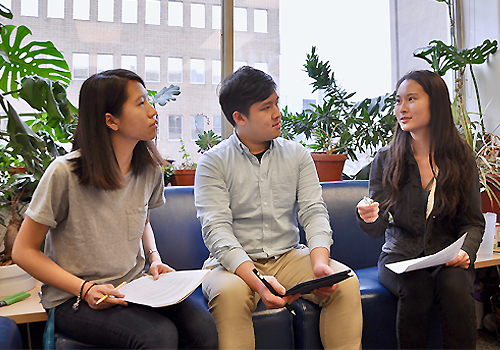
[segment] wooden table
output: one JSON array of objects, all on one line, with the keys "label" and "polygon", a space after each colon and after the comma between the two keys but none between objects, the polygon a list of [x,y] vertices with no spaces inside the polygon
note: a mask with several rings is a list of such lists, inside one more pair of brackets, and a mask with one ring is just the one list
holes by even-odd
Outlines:
[{"label": "wooden table", "polygon": [[22,301],[6,306],[0,307],[0,316],[4,316],[8,317],[12,319],[18,324],[28,323],[35,322],[43,321],[47,320],[47,315],[40,301],[38,293],[41,287],[41,282],[36,281],[36,285],[32,290],[28,291],[31,295],[30,297]]},{"label": "wooden table", "polygon": [[486,267],[498,265],[500,265],[500,251],[497,250],[493,252],[493,255],[491,259],[481,260],[476,260],[475,265],[475,267],[476,269]]}]

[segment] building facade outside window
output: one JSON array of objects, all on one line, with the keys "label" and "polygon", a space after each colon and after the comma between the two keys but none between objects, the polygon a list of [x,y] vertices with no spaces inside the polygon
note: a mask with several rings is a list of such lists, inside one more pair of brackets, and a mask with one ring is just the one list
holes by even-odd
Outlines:
[{"label": "building facade outside window", "polygon": [[97,54],[97,73],[104,71],[113,69],[113,55],[111,54]]},{"label": "building facade outside window", "polygon": [[205,28],[205,5],[203,4],[195,3],[191,3],[191,27],[194,28]]},{"label": "building facade outside window", "polygon": [[145,23],[151,25],[160,25],[161,17],[161,4],[160,0],[146,0],[145,5]]},{"label": "building facade outside window", "polygon": [[138,5],[137,0],[122,0],[122,23],[137,23],[138,11]]},{"label": "building facade outside window", "polygon": [[193,141],[198,139],[198,134],[200,134],[204,132],[205,128],[205,116],[203,115],[198,114],[198,115],[191,116],[191,140]]},{"label": "building facade outside window", "polygon": [[73,19],[78,20],[87,20],[87,22],[90,18],[90,0],[73,0]]},{"label": "building facade outside window", "polygon": [[64,18],[65,4],[65,0],[48,0],[47,3],[47,18],[57,18],[62,19]]},{"label": "building facade outside window", "polygon": [[154,56],[146,56],[145,59],[145,78],[144,76],[145,81],[150,82],[160,82],[160,57]]},{"label": "building facade outside window", "polygon": [[193,84],[204,84],[205,82],[205,60],[203,59],[191,59],[190,62],[191,67],[190,72],[190,82]]},{"label": "building facade outside window", "polygon": [[218,85],[221,81],[221,71],[222,67],[221,64],[221,60],[212,60],[212,84]]},{"label": "building facade outside window", "polygon": [[183,3],[178,1],[168,1],[168,25],[171,26],[182,27],[183,25]]},{"label": "building facade outside window", "polygon": [[220,136],[222,135],[222,116],[220,115],[214,115],[212,121],[212,128],[213,132]]},{"label": "building facade outside window", "polygon": [[88,78],[89,76],[89,54],[87,53],[73,53],[73,79],[79,80],[83,80]]},{"label": "building facade outside window", "polygon": [[183,81],[182,77],[183,69],[183,59],[181,58],[177,58],[169,57],[168,60],[168,82],[171,83],[182,83]]},{"label": "building facade outside window", "polygon": [[114,20],[114,0],[98,0],[98,21],[105,22],[113,22]]},{"label": "building facade outside window", "polygon": [[36,17],[38,17],[38,0],[21,0],[21,16]]},{"label": "building facade outside window", "polygon": [[177,141],[181,139],[182,137],[182,116],[180,115],[169,115],[168,118],[168,140],[171,141]]},{"label": "building facade outside window", "polygon": [[133,55],[122,55],[121,58],[121,68],[130,70],[137,73],[137,56]]}]

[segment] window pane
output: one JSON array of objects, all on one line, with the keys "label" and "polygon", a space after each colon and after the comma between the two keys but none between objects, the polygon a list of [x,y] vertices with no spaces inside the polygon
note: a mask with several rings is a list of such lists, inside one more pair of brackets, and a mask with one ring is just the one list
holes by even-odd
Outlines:
[{"label": "window pane", "polygon": [[8,8],[8,9],[12,9],[12,0],[0,0],[0,4]]},{"label": "window pane", "polygon": [[169,1],[168,4],[168,25],[171,26],[177,26],[182,27],[183,25],[183,2]]},{"label": "window pane", "polygon": [[254,10],[254,32],[265,33],[267,33],[267,10],[256,10],[258,9]]},{"label": "window pane", "polygon": [[191,6],[191,27],[196,28],[205,28],[205,6],[204,4],[200,4],[192,3]]},{"label": "window pane", "polygon": [[221,6],[219,5],[213,5],[212,8],[212,29],[221,30],[222,17],[221,16]]},{"label": "window pane", "polygon": [[234,31],[247,31],[247,8],[235,7],[234,10]]},{"label": "window pane", "polygon": [[21,16],[25,16],[38,17],[38,0],[21,0]]},{"label": "window pane", "polygon": [[122,0],[122,23],[137,23],[137,10],[138,3],[137,5],[137,0]]},{"label": "window pane", "polygon": [[257,62],[254,64],[254,68],[258,69],[266,73],[270,73],[268,71],[268,66],[266,62]]},{"label": "window pane", "polygon": [[179,140],[182,136],[182,116],[180,115],[169,115],[168,120],[168,139],[171,140]]},{"label": "window pane", "polygon": [[159,82],[160,80],[160,57],[145,56],[145,80],[151,82]]},{"label": "window pane", "polygon": [[47,5],[47,17],[50,18],[64,18],[65,4],[65,0],[48,0]]},{"label": "window pane", "polygon": [[97,73],[107,70],[113,69],[113,55],[111,54],[97,54]]},{"label": "window pane", "polygon": [[212,129],[214,133],[221,136],[222,134],[222,116],[220,115],[215,115],[217,116],[213,116],[213,127]]},{"label": "window pane", "polygon": [[156,25],[160,25],[160,17],[161,5],[160,0],[146,0],[145,21],[146,24]]},{"label": "window pane", "polygon": [[168,58],[168,82],[175,83],[182,83],[183,62],[182,58]]},{"label": "window pane", "polygon": [[114,20],[114,0],[98,0],[98,21],[111,22],[115,21]]},{"label": "window pane", "polygon": [[201,59],[191,59],[191,77],[190,82],[193,84],[204,84],[205,82],[205,60]]},{"label": "window pane", "polygon": [[191,116],[191,140],[197,140],[198,138],[198,134],[203,133],[204,129],[205,122],[205,118],[204,115],[197,115],[195,116]]},{"label": "window pane", "polygon": [[89,20],[90,8],[90,0],[73,0],[73,19],[82,20]]},{"label": "window pane", "polygon": [[122,55],[121,58],[121,68],[131,70],[129,71],[137,72],[137,56],[133,55]]},{"label": "window pane", "polygon": [[221,60],[212,60],[212,84],[219,84],[221,81]]},{"label": "window pane", "polygon": [[89,76],[89,54],[85,53],[73,53],[73,79],[87,79]]}]

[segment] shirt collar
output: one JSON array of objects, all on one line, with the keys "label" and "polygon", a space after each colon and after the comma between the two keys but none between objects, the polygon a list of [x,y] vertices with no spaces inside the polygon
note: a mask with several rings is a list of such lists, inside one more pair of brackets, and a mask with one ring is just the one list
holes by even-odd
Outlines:
[{"label": "shirt collar", "polygon": [[[233,145],[242,153],[246,152],[250,154],[248,147],[242,142],[241,142],[236,133],[236,130],[234,130],[232,136],[231,134],[230,139]],[[284,139],[280,137],[271,140],[269,151],[278,146],[283,146]]]}]

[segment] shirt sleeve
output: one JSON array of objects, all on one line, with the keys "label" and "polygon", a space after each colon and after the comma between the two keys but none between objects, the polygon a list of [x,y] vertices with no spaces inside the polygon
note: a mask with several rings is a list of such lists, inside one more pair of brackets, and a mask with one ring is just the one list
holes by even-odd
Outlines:
[{"label": "shirt sleeve", "polygon": [[151,209],[157,208],[161,206],[165,203],[164,190],[164,182],[163,173],[161,168],[157,168],[154,173],[153,182],[154,185],[150,199],[148,203],[148,208]]},{"label": "shirt sleeve", "polygon": [[69,205],[68,189],[70,170],[63,162],[56,160],[52,162],[44,173],[34,193],[28,209],[25,213],[32,219],[41,224],[54,228],[67,217]]},{"label": "shirt sleeve", "polygon": [[297,193],[298,213],[298,219],[305,231],[307,243],[310,251],[318,247],[323,247],[329,250],[333,242],[328,212],[322,197],[322,190],[319,182],[314,163],[310,154],[303,146],[298,145],[299,169],[299,177]]},{"label": "shirt sleeve", "polygon": [[[369,179],[369,195],[375,202],[382,203],[385,199],[382,182],[383,167],[385,160],[384,151],[382,150],[377,153],[372,162]],[[383,214],[384,209],[380,207],[379,217],[372,223],[366,223],[359,215],[357,208],[355,209],[359,226],[370,237],[375,239],[384,235],[389,221],[388,214]]]},{"label": "shirt sleeve", "polygon": [[217,157],[208,152],[203,155],[198,163],[195,175],[195,183],[194,192],[197,215],[202,227],[202,233],[203,239],[207,248],[210,252],[226,269],[234,273],[238,266],[244,262],[251,260],[238,241],[233,232],[233,217],[230,205],[230,198],[228,188],[223,176],[223,167],[221,162],[217,160]]}]

